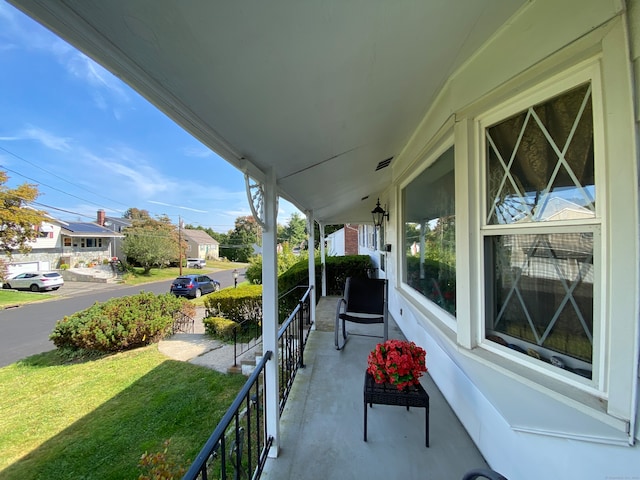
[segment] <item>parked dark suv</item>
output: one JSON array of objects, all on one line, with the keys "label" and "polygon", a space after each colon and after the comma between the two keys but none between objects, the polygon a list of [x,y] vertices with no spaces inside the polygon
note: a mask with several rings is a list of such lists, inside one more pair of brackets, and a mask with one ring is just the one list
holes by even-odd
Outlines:
[{"label": "parked dark suv", "polygon": [[220,283],[205,275],[190,274],[192,275],[184,275],[177,278],[173,281],[170,290],[171,293],[177,296],[183,296],[191,298],[199,298],[201,295],[210,293],[219,290],[220,286]]}]

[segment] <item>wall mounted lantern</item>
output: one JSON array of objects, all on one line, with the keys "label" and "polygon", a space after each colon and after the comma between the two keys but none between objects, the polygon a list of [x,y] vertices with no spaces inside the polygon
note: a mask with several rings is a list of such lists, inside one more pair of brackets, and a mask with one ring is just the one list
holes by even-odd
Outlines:
[{"label": "wall mounted lantern", "polygon": [[380,227],[382,224],[384,218],[389,219],[389,213],[384,210],[381,206],[378,197],[377,203],[375,208],[371,211],[375,227]]}]

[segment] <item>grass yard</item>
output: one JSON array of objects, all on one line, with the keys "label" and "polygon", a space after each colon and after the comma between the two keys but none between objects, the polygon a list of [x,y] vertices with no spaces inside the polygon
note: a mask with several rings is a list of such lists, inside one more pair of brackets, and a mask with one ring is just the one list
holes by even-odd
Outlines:
[{"label": "grass yard", "polygon": [[[132,271],[126,273],[124,277],[124,283],[128,285],[137,285],[157,281],[174,279],[180,275],[180,271],[179,267],[160,268],[153,268],[147,275],[143,274],[143,268],[133,266]],[[246,268],[248,264],[222,261],[207,260],[207,267],[203,269],[187,268],[183,267],[182,274],[196,274],[200,273],[207,274],[222,270],[241,269]]]},{"label": "grass yard", "polygon": [[12,305],[19,305],[32,302],[46,300],[53,298],[53,295],[49,294],[16,291],[12,290],[0,290],[0,309]]},{"label": "grass yard", "polygon": [[144,471],[138,465],[141,456],[146,452],[154,454],[164,450],[164,442],[170,438],[169,456],[187,469],[247,379],[241,375],[225,375],[206,368],[168,359],[153,345],[147,347],[89,361],[68,362],[61,357],[57,350],[34,356],[0,369],[0,479],[137,479]]}]

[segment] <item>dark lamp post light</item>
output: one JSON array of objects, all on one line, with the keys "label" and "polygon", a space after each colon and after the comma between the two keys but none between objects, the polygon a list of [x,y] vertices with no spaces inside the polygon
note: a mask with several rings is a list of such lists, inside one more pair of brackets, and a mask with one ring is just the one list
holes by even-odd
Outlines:
[{"label": "dark lamp post light", "polygon": [[238,273],[237,269],[234,269],[233,272],[234,284],[234,288],[237,288],[238,278]]},{"label": "dark lamp post light", "polygon": [[377,203],[375,208],[371,211],[375,227],[380,227],[382,224],[384,218],[389,219],[389,213],[384,210],[380,205],[379,199],[378,197]]}]

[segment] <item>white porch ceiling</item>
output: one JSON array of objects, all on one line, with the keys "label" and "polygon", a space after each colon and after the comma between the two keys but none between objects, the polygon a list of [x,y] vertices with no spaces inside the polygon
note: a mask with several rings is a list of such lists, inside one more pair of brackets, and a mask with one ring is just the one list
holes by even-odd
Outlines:
[{"label": "white porch ceiling", "polygon": [[225,1],[203,0],[8,0],[116,74],[221,157],[258,180],[272,167],[280,195],[325,223],[368,222],[377,196],[391,185],[391,167],[375,171],[379,161],[398,156],[449,76],[522,6],[527,0],[359,0]]}]

